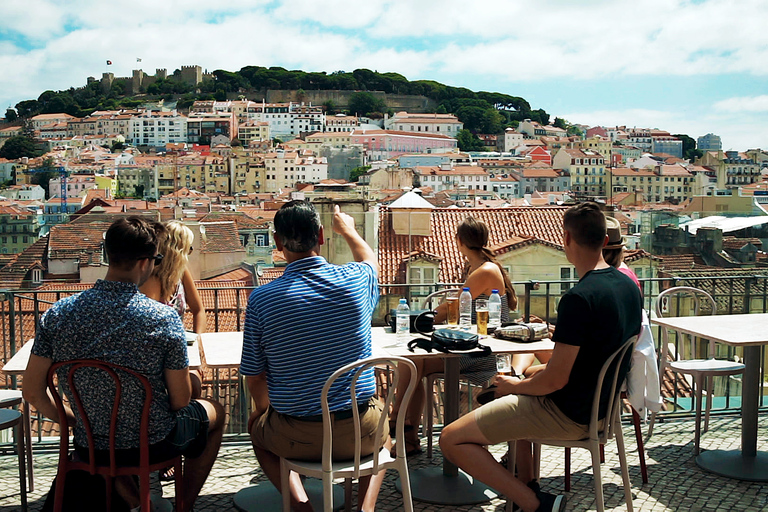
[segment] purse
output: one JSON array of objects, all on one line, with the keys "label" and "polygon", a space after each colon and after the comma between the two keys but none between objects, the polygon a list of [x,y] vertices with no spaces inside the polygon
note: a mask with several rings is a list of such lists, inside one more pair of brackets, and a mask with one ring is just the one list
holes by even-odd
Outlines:
[{"label": "purse", "polygon": [[494,336],[501,339],[520,342],[531,342],[549,338],[550,335],[547,323],[533,322],[528,323],[510,323],[504,324],[494,331]]},{"label": "purse", "polygon": [[[441,328],[430,332],[425,332],[419,329],[418,331],[423,337],[415,338],[408,343],[409,350],[413,352],[416,347],[421,348],[429,352],[434,350],[446,353],[459,353],[469,355],[474,357],[478,356],[487,355],[491,353],[490,347],[480,344],[478,335],[469,332],[445,328]],[[418,316],[414,322],[417,327],[422,325],[419,321],[422,316],[430,317],[434,320],[435,311],[425,311]]]}]

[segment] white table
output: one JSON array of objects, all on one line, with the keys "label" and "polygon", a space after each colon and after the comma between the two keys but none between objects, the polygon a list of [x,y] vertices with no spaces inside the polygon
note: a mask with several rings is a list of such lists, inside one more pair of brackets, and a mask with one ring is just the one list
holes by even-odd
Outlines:
[{"label": "white table", "polygon": [[[410,471],[412,492],[414,499],[439,504],[450,505],[482,503],[495,497],[496,493],[487,486],[459,471],[457,467],[444,458],[443,467],[419,469]],[[372,327],[372,348],[373,356],[391,355],[415,359],[440,358],[444,361],[445,373],[445,392],[444,413],[446,424],[459,418],[459,355],[436,352],[429,353],[418,348],[413,353],[403,346],[397,346],[397,336],[387,327]],[[239,332],[202,333],[201,338],[202,349],[207,366],[215,369],[238,368],[241,361],[243,333]],[[489,346],[494,353],[526,353],[551,351],[555,344],[549,340],[527,343],[517,343],[501,340],[491,337],[485,337],[480,342]],[[246,511],[245,503],[254,503],[253,497],[247,494],[253,488],[246,488],[237,493],[235,501],[238,508]]]},{"label": "white table", "polygon": [[[9,361],[5,364],[1,370],[4,373],[10,375],[22,375],[26,369],[33,345],[34,339],[30,339],[23,345]],[[198,339],[192,344],[187,345],[189,364],[189,369],[197,369],[201,366],[200,345],[200,340],[198,335]]]},{"label": "white table", "polygon": [[758,408],[761,394],[760,369],[761,345],[768,345],[768,314],[741,314],[731,315],[676,317],[651,319],[652,323],[690,335],[734,346],[740,346],[744,348],[745,370],[742,385],[742,450],[708,450],[701,453],[696,457],[696,463],[705,470],[723,476],[749,481],[768,481],[768,452],[757,452],[757,444]]},{"label": "white table", "polygon": [[[465,505],[482,503],[488,501],[496,496],[495,491],[461,471],[444,457],[442,468],[433,467],[410,470],[410,477],[413,499],[443,505]],[[442,358],[444,365],[445,397],[444,404],[444,416],[446,425],[457,419],[459,415],[460,387],[459,377],[460,373],[459,362],[461,355],[438,352],[429,353],[418,348],[412,353],[407,347],[395,346],[398,337],[388,327],[373,327],[372,332],[372,342],[375,356],[377,351],[412,359]],[[490,347],[493,353],[504,353],[517,354],[552,351],[555,344],[549,340],[526,343],[512,342],[491,337],[481,337],[480,343]]]}]

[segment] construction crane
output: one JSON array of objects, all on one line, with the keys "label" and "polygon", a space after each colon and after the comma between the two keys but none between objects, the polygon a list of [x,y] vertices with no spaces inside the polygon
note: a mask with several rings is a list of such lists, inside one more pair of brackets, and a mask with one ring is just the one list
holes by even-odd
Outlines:
[{"label": "construction crane", "polygon": [[70,173],[63,165],[44,165],[42,166],[28,169],[21,171],[26,174],[34,174],[46,172],[51,172],[58,173],[60,178],[60,187],[61,211],[62,215],[66,215],[68,211],[67,208],[67,178]]}]

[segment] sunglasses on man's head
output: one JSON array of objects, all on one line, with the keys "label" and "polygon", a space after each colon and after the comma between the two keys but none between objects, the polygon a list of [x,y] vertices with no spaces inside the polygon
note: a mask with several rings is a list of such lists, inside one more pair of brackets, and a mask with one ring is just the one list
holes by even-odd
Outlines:
[{"label": "sunglasses on man's head", "polygon": [[153,260],[155,265],[156,265],[160,264],[164,257],[163,254],[158,253],[154,256],[150,256],[141,258],[138,259],[146,259]]}]

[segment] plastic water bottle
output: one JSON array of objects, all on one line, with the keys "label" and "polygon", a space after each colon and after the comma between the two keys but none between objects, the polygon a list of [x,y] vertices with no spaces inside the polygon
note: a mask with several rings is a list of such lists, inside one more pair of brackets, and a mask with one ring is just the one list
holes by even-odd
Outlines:
[{"label": "plastic water bottle", "polygon": [[471,326],[472,298],[469,287],[464,287],[459,299],[459,326],[461,330],[470,330]]},{"label": "plastic water bottle", "polygon": [[489,314],[488,327],[489,335],[494,330],[501,326],[501,299],[497,289],[493,289],[488,302]]},{"label": "plastic water bottle", "polygon": [[396,332],[399,344],[405,344],[410,337],[410,311],[406,299],[402,298],[399,302],[396,312]]}]

